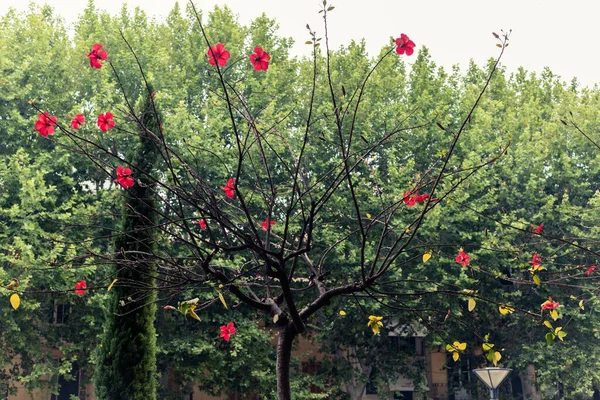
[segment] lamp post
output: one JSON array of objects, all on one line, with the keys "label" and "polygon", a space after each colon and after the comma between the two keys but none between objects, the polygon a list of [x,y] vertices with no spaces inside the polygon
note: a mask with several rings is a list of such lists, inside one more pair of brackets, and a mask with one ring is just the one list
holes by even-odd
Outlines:
[{"label": "lamp post", "polygon": [[513,369],[490,367],[486,368],[475,369],[471,371],[490,389],[490,400],[498,400],[498,388]]}]

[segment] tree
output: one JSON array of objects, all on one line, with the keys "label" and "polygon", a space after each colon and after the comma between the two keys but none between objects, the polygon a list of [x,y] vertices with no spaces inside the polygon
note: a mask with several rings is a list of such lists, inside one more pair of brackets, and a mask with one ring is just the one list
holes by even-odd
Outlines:
[{"label": "tree", "polygon": [[[156,310],[155,298],[156,260],[154,256],[156,245],[155,227],[158,219],[154,190],[156,183],[146,177],[152,176],[157,167],[158,153],[161,137],[160,120],[153,99],[154,93],[152,87],[148,85],[148,92],[139,114],[139,134],[140,142],[130,163],[139,178],[135,186],[131,177],[117,178],[119,184],[127,190],[126,203],[123,212],[121,234],[115,240],[115,283],[105,336],[99,358],[99,372],[96,380],[99,396],[104,399],[156,399],[156,333],[154,325]],[[123,176],[131,175],[131,170],[121,167]]]}]

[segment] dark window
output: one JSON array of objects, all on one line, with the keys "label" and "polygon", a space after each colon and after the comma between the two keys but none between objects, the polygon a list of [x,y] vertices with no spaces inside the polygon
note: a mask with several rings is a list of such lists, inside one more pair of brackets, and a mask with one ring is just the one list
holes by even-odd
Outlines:
[{"label": "dark window", "polygon": [[55,301],[52,308],[52,311],[49,317],[49,323],[57,325],[63,325],[67,323],[70,310],[70,305],[66,304],[61,304]]},{"label": "dark window", "polygon": [[[301,369],[304,374],[313,375],[317,375],[320,368],[320,367],[319,363],[313,360],[309,360],[311,361],[305,361],[301,363]],[[310,392],[313,393],[323,393],[323,390],[317,386],[311,383],[310,388]]]},{"label": "dark window", "polygon": [[394,399],[409,400],[413,400],[413,392],[411,391],[401,391],[399,395],[395,394],[394,395]]},{"label": "dark window", "polygon": [[375,395],[379,392],[377,392],[376,379],[376,372],[375,368],[373,368],[369,377],[369,380],[367,381],[366,390],[366,394],[369,395]]},{"label": "dark window", "polygon": [[77,364],[74,362],[72,369],[71,376],[68,381],[63,375],[59,376],[58,383],[59,386],[58,391],[58,395],[52,395],[50,400],[70,400],[72,395],[75,396],[80,396],[79,386],[80,376],[80,372]]}]

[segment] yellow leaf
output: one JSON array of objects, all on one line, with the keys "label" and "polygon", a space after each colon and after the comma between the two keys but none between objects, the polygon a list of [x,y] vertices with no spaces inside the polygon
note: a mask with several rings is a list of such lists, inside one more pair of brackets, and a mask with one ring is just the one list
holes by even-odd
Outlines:
[{"label": "yellow leaf", "polygon": [[584,310],[583,300],[582,299],[579,303],[579,307],[583,310]]},{"label": "yellow leaf", "polygon": [[459,357],[460,357],[459,354],[460,353],[454,352],[452,356],[452,357],[455,362],[458,361]]},{"label": "yellow leaf", "polygon": [[463,351],[466,349],[466,342],[462,343],[455,341],[453,344],[458,350]]},{"label": "yellow leaf", "polygon": [[277,314],[273,316],[273,323],[277,323],[277,322],[279,319],[279,314]]},{"label": "yellow leaf", "polygon": [[345,316],[346,314],[347,313],[343,310],[340,310],[339,313],[340,316]]},{"label": "yellow leaf", "polygon": [[468,303],[468,310],[469,312],[473,311],[476,305],[476,301],[472,298],[469,298]]},{"label": "yellow leaf", "polygon": [[432,254],[432,252],[430,251],[424,254],[423,255],[423,263],[425,263],[431,258]]},{"label": "yellow leaf", "polygon": [[552,330],[553,328],[550,322],[548,321],[544,321],[543,324],[548,328]]},{"label": "yellow leaf", "polygon": [[534,283],[539,286],[541,284],[541,280],[538,275],[534,275],[533,278]]},{"label": "yellow leaf", "polygon": [[496,44],[497,47],[502,48],[502,44]]},{"label": "yellow leaf", "polygon": [[108,285],[107,291],[110,291],[113,287],[114,285],[118,280],[116,277],[109,286]]},{"label": "yellow leaf", "polygon": [[219,291],[218,296],[219,294],[219,298],[225,308],[228,309],[228,307],[225,300],[224,296]]},{"label": "yellow leaf", "polygon": [[500,352],[496,351],[495,353],[494,351],[494,356],[492,361],[495,367],[497,364],[500,360],[502,357]]},{"label": "yellow leaf", "polygon": [[494,344],[488,343],[483,343],[482,347],[484,351],[488,351],[491,350],[494,346]]},{"label": "yellow leaf", "polygon": [[199,321],[201,321],[199,317],[192,308],[191,310],[190,308],[189,312],[190,316],[195,319]]},{"label": "yellow leaf", "polygon": [[550,315],[553,320],[555,321],[557,320],[559,315],[557,311],[553,309],[553,310],[550,311]]},{"label": "yellow leaf", "polygon": [[9,299],[10,303],[14,310],[17,310],[20,305],[20,298],[18,294],[15,293],[11,295]]},{"label": "yellow leaf", "polygon": [[504,305],[500,305],[499,307],[499,311],[502,315],[506,315],[514,312],[514,308],[510,306]]},{"label": "yellow leaf", "polygon": [[371,218],[371,214],[367,213],[366,214],[367,218],[371,219],[369,218]]}]

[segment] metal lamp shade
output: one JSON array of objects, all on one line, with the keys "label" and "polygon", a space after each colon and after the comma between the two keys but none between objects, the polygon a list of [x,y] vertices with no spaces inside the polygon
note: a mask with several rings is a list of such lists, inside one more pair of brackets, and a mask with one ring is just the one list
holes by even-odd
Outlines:
[{"label": "metal lamp shade", "polygon": [[491,367],[492,368],[487,368],[475,369],[472,371],[490,390],[494,390],[498,388],[512,370],[512,369]]}]

